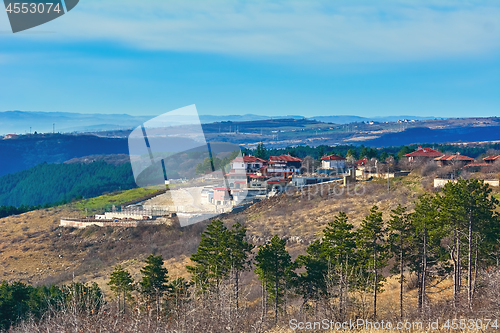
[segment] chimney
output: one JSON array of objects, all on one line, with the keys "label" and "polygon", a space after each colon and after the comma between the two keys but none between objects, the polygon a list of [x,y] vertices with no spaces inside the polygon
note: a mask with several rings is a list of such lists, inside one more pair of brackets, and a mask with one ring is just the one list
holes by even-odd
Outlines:
[{"label": "chimney", "polygon": [[418,151],[422,150],[422,147],[420,146],[418,146]]}]

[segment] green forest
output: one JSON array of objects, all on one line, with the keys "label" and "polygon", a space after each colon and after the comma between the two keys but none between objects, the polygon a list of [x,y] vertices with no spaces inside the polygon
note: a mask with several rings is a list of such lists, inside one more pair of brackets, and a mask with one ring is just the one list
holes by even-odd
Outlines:
[{"label": "green forest", "polygon": [[14,206],[12,207],[47,205],[68,202],[74,199],[95,197],[108,192],[130,189],[136,187],[131,167],[129,163],[116,166],[101,161],[87,164],[52,164],[42,163],[30,169],[0,177],[0,206]]},{"label": "green forest", "polygon": [[31,206],[21,205],[20,207],[8,206],[0,206],[0,218],[6,217],[8,216],[21,214],[30,211],[41,208],[40,206]]}]

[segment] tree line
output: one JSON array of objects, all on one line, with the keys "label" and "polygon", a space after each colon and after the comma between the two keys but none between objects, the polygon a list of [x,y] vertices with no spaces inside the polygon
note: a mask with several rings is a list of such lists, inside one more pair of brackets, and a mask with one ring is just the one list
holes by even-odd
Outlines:
[{"label": "tree line", "polygon": [[431,144],[420,144],[396,146],[375,148],[362,145],[357,146],[351,145],[339,145],[335,146],[321,145],[315,147],[303,146],[280,148],[266,148],[264,144],[260,143],[253,149],[243,149],[243,153],[252,155],[260,158],[267,159],[271,156],[277,156],[285,154],[289,154],[296,157],[303,158],[307,156],[318,159],[326,155],[336,154],[345,157],[351,156],[355,159],[360,159],[366,157],[369,159],[374,158],[384,162],[390,155],[397,161],[402,159],[404,155],[415,151],[419,146],[426,147],[431,147],[440,152],[449,152],[458,153],[475,158],[486,154],[491,150],[500,150],[500,143],[488,143],[478,144],[477,146],[469,145]]},{"label": "tree line", "polygon": [[76,313],[94,314],[104,303],[101,290],[96,283],[84,284],[78,282],[74,282],[68,285],[56,286],[56,285],[36,287],[19,282],[8,283],[4,280],[0,286],[0,330],[6,330],[10,327],[28,318],[40,319],[47,313],[60,311],[64,308]]},{"label": "tree line", "polygon": [[20,207],[8,206],[0,206],[0,218],[1,218],[13,215],[21,214],[25,213],[29,211],[35,210],[41,208],[38,206],[31,206],[21,205]]}]

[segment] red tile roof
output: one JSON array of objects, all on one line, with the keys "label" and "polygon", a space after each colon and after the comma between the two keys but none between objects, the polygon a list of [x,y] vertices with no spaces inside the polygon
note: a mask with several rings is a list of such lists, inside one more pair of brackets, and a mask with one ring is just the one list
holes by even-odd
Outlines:
[{"label": "red tile roof", "polygon": [[321,160],[344,160],[346,159],[342,157],[334,154],[331,155],[322,157]]},{"label": "red tile roof", "polygon": [[494,160],[500,159],[500,154],[496,155],[494,155],[488,156],[483,159],[485,161],[496,161]]},{"label": "red tile roof", "polygon": [[470,157],[464,155],[458,154],[454,154],[452,155],[444,155],[434,159],[436,161],[474,161],[474,159]]},{"label": "red tile roof", "polygon": [[221,191],[230,191],[230,189],[228,188],[216,187],[218,188],[214,188],[214,190]]},{"label": "red tile roof", "polygon": [[248,155],[244,156],[239,156],[234,159],[233,162],[237,162],[252,163],[266,163],[267,161],[263,159],[251,155]]},{"label": "red tile roof", "polygon": [[357,161],[356,160],[356,164],[361,165],[365,165],[368,161],[368,160],[365,156],[364,158]]},{"label": "red tile roof", "polygon": [[444,154],[440,152],[430,148],[426,148],[418,147],[419,148],[415,151],[411,153],[404,155],[404,157],[439,157],[444,155]]},{"label": "red tile roof", "polygon": [[280,161],[293,162],[297,162],[297,161],[301,162],[302,160],[302,159],[295,157],[294,157],[290,155],[282,155],[280,156],[270,156],[269,161]]}]

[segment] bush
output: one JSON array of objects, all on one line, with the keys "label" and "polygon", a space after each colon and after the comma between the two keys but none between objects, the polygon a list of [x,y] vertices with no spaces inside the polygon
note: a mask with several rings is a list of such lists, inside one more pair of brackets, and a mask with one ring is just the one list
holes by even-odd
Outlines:
[{"label": "bush", "polygon": [[421,176],[426,177],[426,176],[430,176],[432,174],[438,169],[438,167],[434,161],[430,161],[428,162],[422,166],[421,171]]}]

